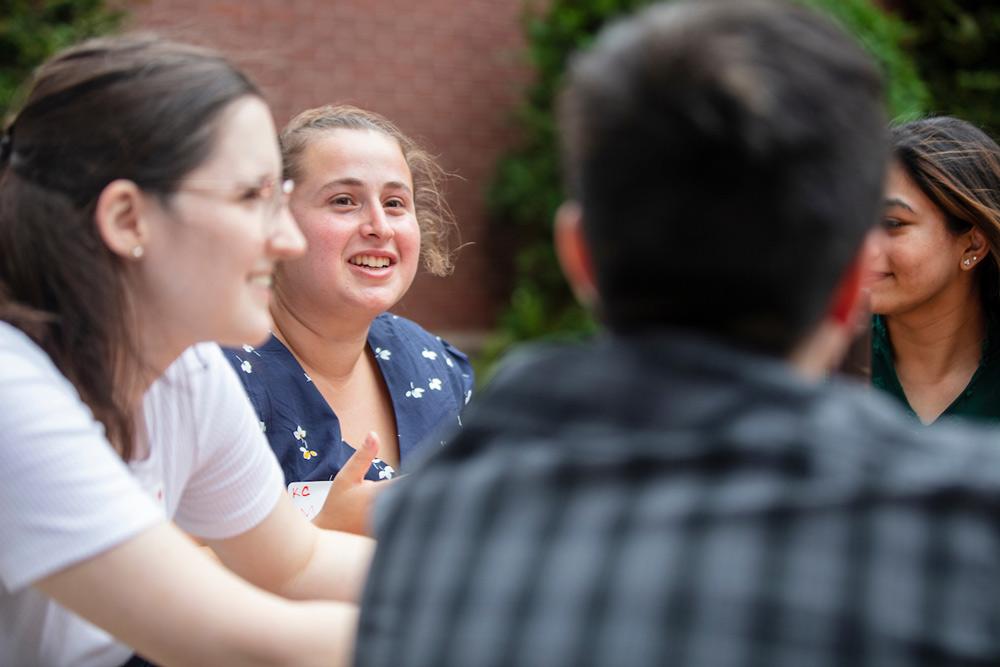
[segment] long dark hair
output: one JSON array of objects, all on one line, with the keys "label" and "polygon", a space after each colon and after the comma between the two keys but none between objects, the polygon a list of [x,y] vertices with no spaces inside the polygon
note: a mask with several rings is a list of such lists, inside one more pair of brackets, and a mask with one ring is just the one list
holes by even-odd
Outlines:
[{"label": "long dark hair", "polygon": [[978,276],[977,282],[986,315],[995,320],[1000,317],[1000,271],[997,266],[1000,249],[1000,146],[984,132],[966,121],[952,117],[942,116],[913,121],[893,128],[891,136],[893,155],[909,177],[945,216],[948,228],[955,234],[964,233],[975,227],[988,239],[990,251],[975,269]]},{"label": "long dark hair", "polygon": [[206,159],[214,147],[217,117],[228,104],[246,95],[260,95],[253,83],[225,59],[213,52],[144,35],[91,40],[54,56],[37,71],[25,103],[5,132],[0,147],[0,317],[27,333],[52,359],[104,427],[109,439],[125,459],[130,458],[136,426],[126,398],[141,368],[135,338],[135,327],[124,279],[126,263],[104,245],[94,220],[96,201],[108,182],[126,178],[166,202],[183,177]]}]

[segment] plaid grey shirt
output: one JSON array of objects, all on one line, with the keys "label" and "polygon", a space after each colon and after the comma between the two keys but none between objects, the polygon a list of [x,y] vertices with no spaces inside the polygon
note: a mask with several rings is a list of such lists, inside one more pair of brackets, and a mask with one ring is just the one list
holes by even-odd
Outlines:
[{"label": "plaid grey shirt", "polygon": [[389,491],[379,509],[377,552],[364,598],[357,654],[359,667],[418,666],[432,667],[677,665],[787,667],[1000,664],[1000,435],[963,423],[923,429],[874,391],[836,382],[812,384],[796,377],[786,365],[673,333],[527,354],[509,367],[468,411],[463,432],[418,472]]}]

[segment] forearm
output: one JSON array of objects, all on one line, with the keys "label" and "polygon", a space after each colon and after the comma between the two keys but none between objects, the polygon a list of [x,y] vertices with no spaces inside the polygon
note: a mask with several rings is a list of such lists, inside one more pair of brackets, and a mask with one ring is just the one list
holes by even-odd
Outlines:
[{"label": "forearm", "polygon": [[352,602],[359,600],[376,543],[369,538],[347,533],[325,530],[317,530],[316,541],[308,559],[303,563],[295,577],[291,578],[276,592],[285,597],[293,599],[324,599]]},{"label": "forearm", "polygon": [[374,543],[370,538],[339,532],[321,530],[309,522],[291,503],[287,496],[281,496],[269,516],[257,526],[242,534],[223,540],[208,541],[226,566],[242,577],[262,588],[287,598],[354,602],[358,600],[374,549]]},{"label": "forearm", "polygon": [[291,602],[251,586],[205,556],[173,526],[166,523],[100,555],[56,573],[36,584],[39,589],[82,617],[104,629],[159,665],[216,665],[349,664],[357,618],[356,607],[333,602]]}]

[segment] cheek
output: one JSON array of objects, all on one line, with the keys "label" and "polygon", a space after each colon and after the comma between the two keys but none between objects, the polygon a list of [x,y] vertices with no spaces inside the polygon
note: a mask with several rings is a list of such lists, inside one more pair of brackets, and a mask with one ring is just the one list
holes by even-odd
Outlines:
[{"label": "cheek", "polygon": [[921,272],[928,264],[939,260],[940,248],[936,249],[925,238],[913,235],[889,239],[885,244],[886,254],[893,272],[899,275],[904,275]]},{"label": "cheek", "polygon": [[396,243],[401,253],[415,266],[419,264],[419,257],[421,249],[421,235],[420,228],[415,220],[410,223],[400,228],[397,232],[396,239]]},{"label": "cheek", "polygon": [[328,220],[307,220],[300,225],[307,242],[307,250],[305,256],[295,262],[322,266],[341,259],[351,235],[351,230]]},{"label": "cheek", "polygon": [[912,291],[934,291],[952,279],[953,271],[947,245],[927,242],[905,243],[896,244],[888,255],[891,268],[895,275],[900,286]]}]

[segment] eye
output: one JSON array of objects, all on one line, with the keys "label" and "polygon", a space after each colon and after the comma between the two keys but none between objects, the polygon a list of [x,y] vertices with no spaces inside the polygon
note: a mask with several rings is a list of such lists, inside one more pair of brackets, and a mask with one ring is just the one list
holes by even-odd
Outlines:
[{"label": "eye", "polygon": [[881,223],[882,228],[888,231],[892,231],[901,229],[905,224],[904,222],[898,219],[894,218],[884,218]]},{"label": "eye", "polygon": [[354,201],[352,197],[348,195],[344,194],[345,195],[338,195],[333,197],[329,200],[331,205],[338,206],[343,206],[345,207],[354,205]]},{"label": "eye", "polygon": [[252,186],[244,189],[241,193],[239,199],[244,202],[250,202],[260,200],[266,196],[265,190],[265,186]]},{"label": "eye", "polygon": [[406,204],[401,198],[395,197],[389,199],[384,202],[384,206],[388,208],[405,208]]}]

